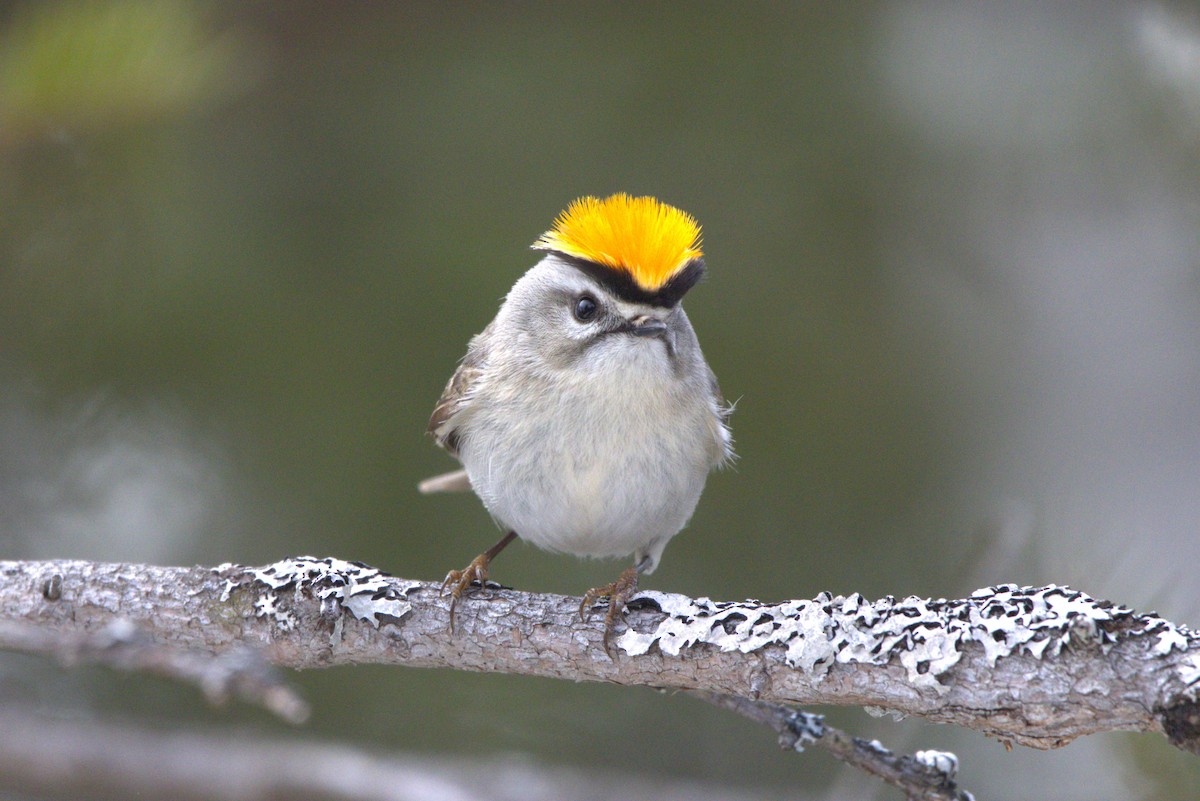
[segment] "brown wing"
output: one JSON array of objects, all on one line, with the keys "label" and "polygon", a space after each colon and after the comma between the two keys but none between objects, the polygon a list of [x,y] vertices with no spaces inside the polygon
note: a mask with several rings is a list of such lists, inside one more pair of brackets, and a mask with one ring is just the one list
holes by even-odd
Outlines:
[{"label": "brown wing", "polygon": [[473,338],[461,363],[448,382],[431,416],[426,432],[433,435],[438,445],[457,457],[458,453],[458,432],[454,419],[470,405],[474,388],[483,374],[486,361],[485,355],[486,349],[485,344],[491,329],[491,325],[480,334]]}]

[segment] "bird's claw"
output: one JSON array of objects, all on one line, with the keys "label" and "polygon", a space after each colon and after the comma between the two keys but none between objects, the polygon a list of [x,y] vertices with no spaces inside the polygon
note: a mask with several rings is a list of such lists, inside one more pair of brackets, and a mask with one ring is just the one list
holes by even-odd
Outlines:
[{"label": "bird's claw", "polygon": [[449,571],[442,583],[438,594],[444,596],[449,586],[451,599],[449,609],[450,631],[454,632],[455,611],[457,603],[464,593],[477,582],[481,588],[486,586],[491,558],[485,553],[478,556],[466,567],[462,570],[453,570]]},{"label": "bird's claw", "polygon": [[605,652],[612,660],[617,661],[610,647],[610,638],[630,598],[636,593],[639,575],[636,567],[629,567],[614,582],[588,590],[583,597],[580,607],[580,617],[583,622],[588,621],[590,609],[599,598],[608,598],[608,610],[604,618],[605,626],[602,641]]}]

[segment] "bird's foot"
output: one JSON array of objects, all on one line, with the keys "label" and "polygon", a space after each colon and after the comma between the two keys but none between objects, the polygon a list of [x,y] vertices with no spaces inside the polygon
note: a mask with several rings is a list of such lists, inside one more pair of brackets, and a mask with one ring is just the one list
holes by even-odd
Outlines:
[{"label": "bird's foot", "polygon": [[471,588],[477,581],[481,589],[486,585],[492,556],[488,553],[483,553],[476,557],[462,570],[452,570],[448,572],[440,588],[440,595],[445,595],[448,587],[450,590],[451,600],[449,609],[450,631],[454,632],[455,609],[458,602],[465,592]]},{"label": "bird's foot", "polygon": [[487,587],[490,562],[511,542],[517,537],[516,532],[509,530],[503,538],[486,551],[478,556],[463,570],[451,570],[444,579],[439,594],[444,595],[447,587],[451,587],[450,620],[450,632],[453,634],[455,610],[458,600],[477,581],[481,588]]},{"label": "bird's foot", "polygon": [[586,622],[592,605],[601,598],[608,598],[608,609],[605,619],[605,627],[602,641],[606,654],[615,661],[610,645],[610,639],[617,622],[621,617],[628,601],[637,590],[639,573],[636,567],[629,567],[612,583],[591,589],[584,595],[580,608],[580,619]]}]

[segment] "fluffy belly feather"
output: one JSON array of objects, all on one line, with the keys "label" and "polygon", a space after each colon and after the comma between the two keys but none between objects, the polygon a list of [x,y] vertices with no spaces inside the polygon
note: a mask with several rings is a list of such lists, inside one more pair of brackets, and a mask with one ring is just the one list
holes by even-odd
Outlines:
[{"label": "fluffy belly feather", "polygon": [[[594,557],[651,556],[651,570],[667,541],[686,524],[699,500],[711,462],[711,411],[696,404],[678,404],[678,398],[641,395],[642,415],[628,409],[628,399],[605,398],[594,392],[544,397],[518,411],[510,407],[492,412],[485,424],[475,426],[459,452],[473,487],[493,517],[527,541],[549,550]],[[670,420],[670,427],[648,427],[646,420]],[[646,403],[672,404],[672,409],[647,409]],[[563,421],[580,421],[568,428]]]}]

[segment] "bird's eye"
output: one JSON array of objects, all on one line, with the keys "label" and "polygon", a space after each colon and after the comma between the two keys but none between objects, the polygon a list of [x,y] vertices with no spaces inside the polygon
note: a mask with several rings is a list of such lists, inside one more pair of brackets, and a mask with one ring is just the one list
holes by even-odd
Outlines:
[{"label": "bird's eye", "polygon": [[575,318],[581,322],[587,322],[594,318],[598,309],[598,305],[595,299],[591,296],[585,294],[576,299],[573,310]]}]

